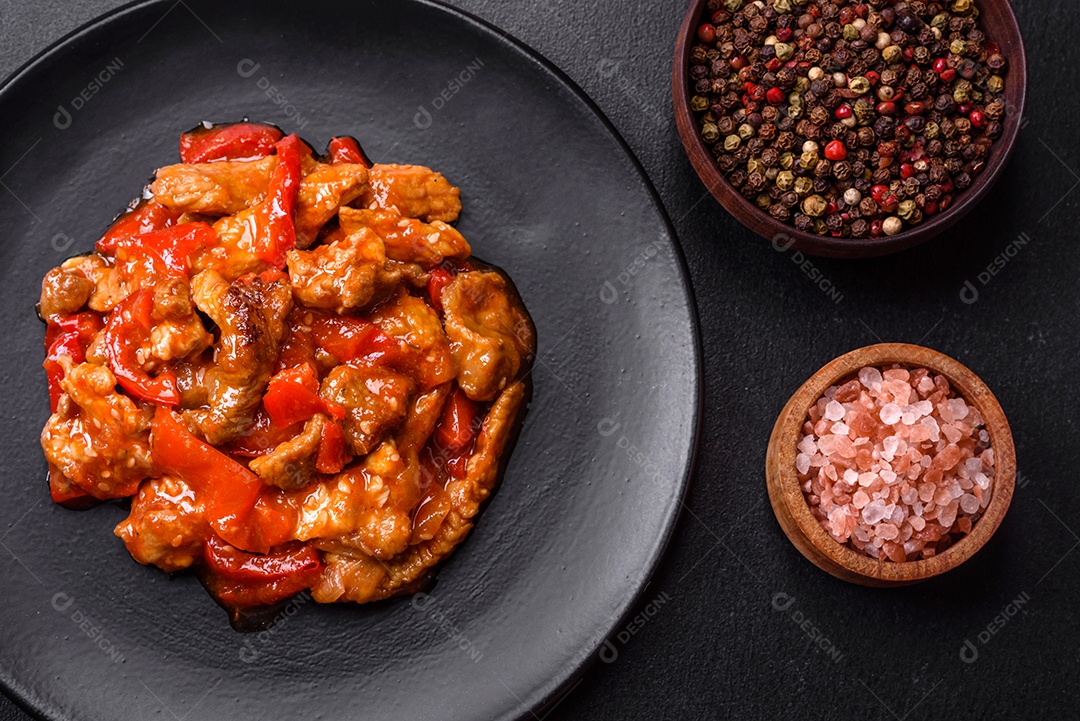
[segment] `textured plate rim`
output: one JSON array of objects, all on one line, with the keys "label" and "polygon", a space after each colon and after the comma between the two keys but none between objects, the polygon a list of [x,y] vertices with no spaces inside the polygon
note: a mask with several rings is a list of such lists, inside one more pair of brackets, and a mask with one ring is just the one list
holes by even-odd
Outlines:
[{"label": "textured plate rim", "polygon": [[[658,570],[670,546],[695,474],[702,435],[704,404],[703,350],[699,314],[686,258],[674,225],[659,194],[636,154],[597,103],[565,72],[544,55],[510,33],[471,13],[438,0],[405,0],[418,5],[427,6],[458,17],[497,39],[536,63],[565,87],[594,115],[630,161],[633,169],[642,181],[671,239],[676,268],[689,312],[693,349],[693,395],[692,422],[689,453],[677,491],[679,505],[668,519],[647,563],[647,569],[617,618],[613,619],[604,633],[604,639],[615,629],[625,624]],[[133,0],[87,21],[40,50],[0,82],[0,102],[31,72],[49,63],[53,55],[78,39],[130,12],[154,6],[175,5],[175,0]],[[581,662],[536,688],[532,694],[539,698],[530,702],[527,698],[521,705],[526,708],[515,719],[525,719],[539,711],[548,710],[561,701],[595,661],[604,644],[601,639]],[[1,676],[0,692],[30,716],[41,721],[57,721],[41,713]]]}]

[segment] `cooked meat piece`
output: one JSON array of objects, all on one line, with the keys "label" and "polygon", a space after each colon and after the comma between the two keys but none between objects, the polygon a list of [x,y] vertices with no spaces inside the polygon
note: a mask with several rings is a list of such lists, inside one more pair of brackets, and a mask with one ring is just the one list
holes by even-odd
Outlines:
[{"label": "cooked meat piece", "polygon": [[287,329],[285,319],[292,307],[292,294],[287,280],[281,279],[269,283],[257,278],[246,282],[229,283],[213,270],[196,275],[192,282],[192,292],[196,305],[218,325],[221,340],[215,354],[214,366],[205,373],[210,408],[187,411],[186,416],[211,444],[217,445],[236,438],[249,426],[271,375],[281,342]]},{"label": "cooked meat piece", "polygon": [[204,540],[210,535],[210,527],[205,518],[203,505],[197,499],[193,490],[179,477],[165,476],[145,481],[132,501],[130,515],[116,527],[114,533],[123,540],[129,552],[136,561],[145,565],[155,565],[168,573],[189,567],[201,556]]},{"label": "cooked meat piece", "polygon": [[159,169],[156,174],[156,179],[149,187],[156,201],[165,206],[177,210],[214,216],[232,215],[252,206],[261,201],[268,192],[270,176],[277,163],[275,155],[252,161],[219,161],[207,163],[170,165]]},{"label": "cooked meat piece", "polygon": [[131,292],[116,269],[105,259],[97,255],[89,255],[68,259],[60,267],[63,271],[76,273],[90,280],[94,286],[87,303],[90,309],[100,312],[108,313]]},{"label": "cooked meat piece", "polygon": [[43,319],[70,315],[77,312],[88,302],[96,287],[95,283],[74,268],[68,269],[57,267],[49,271],[44,277],[38,310]]},{"label": "cooked meat piece", "polygon": [[471,399],[479,401],[491,400],[517,376],[522,367],[529,362],[535,346],[535,334],[530,320],[505,279],[499,273],[484,271],[461,273],[442,290],[441,300],[444,308],[446,335],[450,338],[452,353],[458,369],[457,377],[459,384]]},{"label": "cooked meat piece", "polygon": [[465,239],[457,230],[443,222],[436,220],[429,224],[414,218],[406,218],[391,210],[342,208],[339,215],[342,231],[352,233],[362,228],[369,228],[383,239],[387,257],[396,261],[416,263],[425,268],[435,267],[447,259],[465,259],[471,255],[471,248]]},{"label": "cooked meat piece", "polygon": [[454,362],[450,350],[450,345],[436,311],[420,299],[401,291],[395,298],[378,307],[370,319],[386,334],[403,342],[402,351],[411,376],[419,382],[421,391],[425,391],[453,379],[455,372]]},{"label": "cooked meat piece", "polygon": [[420,284],[423,273],[419,267],[387,261],[382,239],[369,229],[363,228],[341,240],[306,251],[296,250],[288,252],[287,261],[295,297],[307,307],[332,310],[338,313],[362,309],[383,299],[405,278]]},{"label": "cooked meat piece", "polygon": [[413,383],[405,376],[379,369],[361,369],[346,365],[339,365],[331,371],[322,383],[320,394],[323,398],[338,403],[348,410],[342,426],[353,455],[366,456],[381,440],[386,433],[396,427],[404,419],[409,408],[408,399],[413,390]]},{"label": "cooked meat piece", "polygon": [[64,355],[60,360],[66,374],[60,385],[63,390],[56,412],[47,423],[41,435],[41,443],[48,461],[85,491],[100,499],[126,497],[134,494],[140,482],[150,474],[152,465],[149,443],[149,412],[142,409],[126,396],[116,391],[117,379],[107,367],[90,363],[75,365]]},{"label": "cooked meat piece", "polygon": [[311,589],[313,599],[319,603],[350,602],[363,603],[386,596],[379,596],[381,586],[387,575],[387,567],[383,561],[363,555],[350,555],[339,553],[325,552],[323,558],[325,566],[318,584]]},{"label": "cooked meat piece", "polygon": [[223,217],[212,225],[219,241],[212,247],[199,249],[192,256],[192,268],[195,273],[211,270],[215,271],[228,281],[233,281],[249,273],[257,273],[267,269],[268,265],[256,252],[256,240],[258,236],[258,206],[253,206],[234,215]]},{"label": "cooked meat piece", "polygon": [[449,183],[441,174],[423,166],[390,164],[384,165],[376,164],[369,171],[369,186],[361,196],[358,205],[365,208],[377,208],[396,211],[402,216],[420,219],[429,222],[433,221],[454,222],[461,212],[460,190]]},{"label": "cooked meat piece", "polygon": [[415,396],[410,404],[405,420],[397,435],[396,442],[399,449],[419,452],[433,432],[441,416],[444,404],[451,391],[451,384],[447,383],[436,387],[426,393]]},{"label": "cooked meat piece", "polygon": [[446,558],[468,534],[481,504],[492,492],[498,473],[500,459],[512,434],[525,397],[525,385],[517,381],[505,389],[498,397],[485,418],[464,478],[450,480],[446,487],[452,507],[432,539],[409,546],[406,551],[386,562],[377,561],[382,573],[370,566],[373,560],[356,553],[342,553],[343,548],[325,556],[326,568],[318,585],[312,589],[313,597],[319,602],[349,601],[364,602],[384,599],[410,590],[428,574],[434,566]]},{"label": "cooked meat piece", "polygon": [[207,371],[213,367],[212,360],[208,360],[208,354],[204,354],[197,357],[189,358],[182,362],[172,364],[172,368],[177,375],[177,384],[180,395],[180,407],[184,409],[193,409],[208,405],[209,397],[205,376]]},{"label": "cooked meat piece", "polygon": [[189,285],[185,279],[174,278],[161,281],[154,288],[154,314],[162,319],[155,323],[150,335],[150,356],[162,362],[188,357],[188,355],[200,353],[212,345],[214,337],[207,332],[191,301]]},{"label": "cooked meat piece", "polygon": [[325,415],[317,414],[306,423],[302,432],[294,438],[281,444],[265,455],[254,459],[249,463],[249,467],[267,483],[287,491],[298,490],[308,485],[316,476],[317,472],[315,466],[321,435],[328,419]]},{"label": "cooked meat piece", "polygon": [[299,189],[295,214],[296,242],[299,249],[307,248],[316,238],[322,227],[338,213],[339,208],[355,200],[364,192],[368,178],[368,168],[359,164],[338,164],[332,165],[315,163],[312,170],[304,177]]},{"label": "cooked meat piece", "polygon": [[334,477],[312,485],[301,503],[296,540],[313,541],[322,549],[361,553],[381,559],[389,559],[406,549],[411,536],[411,509],[418,491],[420,468],[415,454],[400,454],[392,441],[388,441],[366,457],[362,465],[353,466]]}]

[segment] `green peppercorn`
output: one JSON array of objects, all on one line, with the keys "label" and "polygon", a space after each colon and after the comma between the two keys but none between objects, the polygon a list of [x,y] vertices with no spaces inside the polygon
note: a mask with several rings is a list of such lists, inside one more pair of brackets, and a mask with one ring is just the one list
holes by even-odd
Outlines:
[{"label": "green peppercorn", "polygon": [[718,127],[712,123],[706,123],[702,128],[701,135],[704,141],[710,145],[716,143],[720,137],[720,133]]},{"label": "green peppercorn", "polygon": [[788,116],[794,120],[798,120],[803,117],[804,112],[802,104],[791,104],[788,109]]},{"label": "green peppercorn", "polygon": [[825,235],[829,231],[828,226],[826,222],[823,218],[818,218],[814,220],[813,227],[814,233],[818,235]]},{"label": "green peppercorn", "polygon": [[747,163],[746,169],[748,173],[752,174],[756,172],[763,172],[765,169],[763,163],[757,158],[751,158]]},{"label": "green peppercorn", "polygon": [[813,188],[813,182],[810,178],[804,177],[798,177],[795,182],[794,189],[797,194],[801,196],[809,194]]},{"label": "green peppercorn", "polygon": [[953,95],[953,100],[958,104],[966,103],[970,98],[970,92],[968,88],[962,85],[958,84],[956,88],[954,88]]},{"label": "green peppercorn", "polygon": [[1004,91],[1004,79],[998,75],[994,75],[987,79],[987,88],[991,93],[999,94]]},{"label": "green peppercorn", "polygon": [[932,140],[938,137],[940,133],[940,126],[936,123],[930,120],[926,125],[924,129],[924,135],[928,140]]},{"label": "green peppercorn", "polygon": [[794,174],[789,170],[784,170],[777,174],[775,182],[777,187],[786,192],[794,187],[795,181]]},{"label": "green peppercorn", "polygon": [[779,173],[780,172],[778,168],[773,167],[768,169],[764,172],[766,179],[770,182],[775,182],[776,179]]},{"label": "green peppercorn", "polygon": [[703,112],[707,110],[709,106],[709,100],[704,96],[696,95],[691,98],[691,109],[695,112]]},{"label": "green peppercorn", "polygon": [[903,57],[903,50],[899,46],[894,44],[887,47],[882,51],[882,56],[885,62],[889,64],[900,62]]},{"label": "green peppercorn", "polygon": [[755,201],[755,204],[759,209],[766,210],[772,205],[772,201],[769,195],[764,193],[758,195]]},{"label": "green peppercorn", "polygon": [[791,152],[786,152],[780,155],[779,162],[780,167],[785,170],[791,170],[794,165],[794,154]]},{"label": "green peppercorn", "polygon": [[756,129],[749,123],[744,123],[739,126],[737,133],[743,140],[747,140],[753,137],[756,133]]},{"label": "green peppercorn", "polygon": [[[799,98],[801,103],[801,95],[809,89],[811,82],[809,78],[801,76],[799,76],[796,81],[793,94]],[[789,102],[791,97],[789,96]]]},{"label": "green peppercorn", "polygon": [[971,12],[973,8],[973,4],[972,0],[954,0],[951,7],[952,11],[959,14],[966,14]]},{"label": "green peppercorn", "polygon": [[860,99],[855,104],[853,108],[853,115],[859,125],[866,126],[873,122],[876,116],[875,108],[872,103],[865,99]]},{"label": "green peppercorn", "polygon": [[790,59],[794,54],[794,47],[787,43],[779,42],[774,45],[774,47],[776,58],[783,62],[785,62]]},{"label": "green peppercorn", "polygon": [[967,43],[960,39],[953,39],[950,44],[949,49],[952,54],[959,55],[965,55],[967,50]]},{"label": "green peppercorn", "polygon": [[784,14],[789,13],[793,10],[793,8],[791,0],[775,0],[773,7],[776,12]]},{"label": "green peppercorn", "polygon": [[726,137],[724,141],[724,148],[726,152],[732,153],[739,149],[742,143],[742,139],[737,135],[733,134]]},{"label": "green peppercorn", "polygon": [[819,161],[819,157],[817,153],[812,151],[802,152],[800,159],[800,165],[807,170],[813,170]]},{"label": "green peppercorn", "polygon": [[860,38],[860,31],[852,24],[848,24],[843,27],[842,35],[845,41],[850,42]]},{"label": "green peppercorn", "polygon": [[821,196],[816,194],[809,196],[803,200],[800,207],[805,214],[814,218],[818,218],[824,215],[828,206],[828,202]]},{"label": "green peppercorn", "polygon": [[949,21],[949,16],[945,13],[940,13],[934,17],[930,23],[933,28],[942,31],[948,27]]},{"label": "green peppercorn", "polygon": [[917,206],[915,200],[904,200],[899,204],[897,212],[900,218],[906,221],[910,221],[917,210]]},{"label": "green peppercorn", "polygon": [[859,76],[851,79],[848,85],[849,89],[853,92],[860,95],[867,93],[871,87],[871,82],[865,77]]},{"label": "green peppercorn", "polygon": [[729,12],[734,13],[741,9],[743,4],[743,0],[725,0],[724,4],[726,8]]}]

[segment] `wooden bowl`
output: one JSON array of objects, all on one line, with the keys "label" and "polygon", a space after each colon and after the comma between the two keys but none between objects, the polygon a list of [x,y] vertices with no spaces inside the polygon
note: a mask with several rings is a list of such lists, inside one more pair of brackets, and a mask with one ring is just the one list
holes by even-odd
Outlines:
[{"label": "wooden bowl", "polygon": [[981,12],[980,25],[990,39],[996,41],[1009,61],[1005,94],[1007,112],[1001,137],[994,143],[986,166],[966,191],[958,193],[949,209],[925,220],[920,225],[891,237],[848,239],[817,235],[800,231],[793,226],[778,221],[746,199],[725,179],[700,135],[698,122],[690,108],[689,57],[707,0],[694,0],[682,22],[676,46],[672,75],[675,116],[682,143],[696,172],[714,197],[741,223],[782,250],[792,248],[811,255],[842,258],[874,257],[894,253],[930,240],[958,222],[984,198],[999,177],[1013,151],[1023,120],[1027,84],[1026,56],[1019,26],[1007,0],[976,0]]},{"label": "wooden bowl", "polygon": [[[818,567],[843,580],[862,585],[883,587],[905,585],[928,579],[955,568],[975,554],[998,529],[1011,503],[1016,479],[1016,455],[1010,428],[1001,406],[988,387],[968,368],[938,351],[915,345],[890,343],[864,347],[837,358],[818,371],[793,395],[780,414],[771,435],[766,462],[767,487],[771,504],[782,529],[800,552]],[[802,427],[810,408],[828,388],[855,374],[864,366],[880,367],[897,363],[908,368],[924,367],[945,376],[968,403],[975,406],[984,418],[995,460],[995,476],[991,501],[969,534],[940,554],[927,559],[899,563],[876,560],[837,542],[813,516],[798,481],[795,460]]]}]

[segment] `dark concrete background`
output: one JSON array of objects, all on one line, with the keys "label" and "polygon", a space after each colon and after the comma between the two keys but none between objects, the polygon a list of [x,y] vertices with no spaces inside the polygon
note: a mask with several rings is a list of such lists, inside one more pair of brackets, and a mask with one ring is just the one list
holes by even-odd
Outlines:
[{"label": "dark concrete background", "polygon": [[[677,228],[690,268],[702,322],[706,363],[706,411],[699,468],[682,521],[664,565],[638,607],[638,621],[612,637],[613,662],[596,664],[547,717],[553,719],[694,718],[882,719],[1076,717],[1080,627],[1076,590],[1080,579],[1080,502],[1069,463],[1078,448],[1076,377],[1080,376],[1077,273],[1080,245],[1073,229],[1080,195],[1080,146],[1076,143],[1079,4],[1015,0],[1029,55],[1028,122],[1006,174],[970,221],[931,245],[889,258],[865,262],[813,261],[813,267],[839,290],[830,297],[791,255],[777,252],[741,227],[706,194],[681,150],[670,109],[670,59],[686,0],[527,3],[502,0],[452,0],[455,5],[502,27],[556,63],[599,103],[645,165]],[[929,344],[967,363],[994,388],[1013,424],[1022,472],[1013,507],[994,541],[967,565],[946,577],[899,591],[860,589],[832,579],[803,560],[781,533],[768,506],[762,460],[773,420],[790,393],[817,368],[836,355],[881,339]],[[1,0],[0,76],[6,76],[54,40],[121,3],[116,0]],[[983,286],[977,276],[1006,250],[1008,263]],[[0,696],[0,721],[28,718]],[[963,303],[959,293],[969,279],[981,292],[975,304]],[[959,654],[967,640],[978,649],[978,659],[968,664]]]}]

